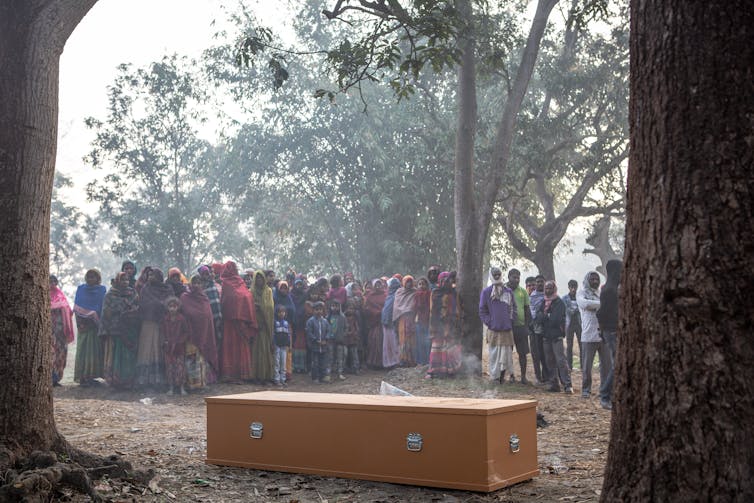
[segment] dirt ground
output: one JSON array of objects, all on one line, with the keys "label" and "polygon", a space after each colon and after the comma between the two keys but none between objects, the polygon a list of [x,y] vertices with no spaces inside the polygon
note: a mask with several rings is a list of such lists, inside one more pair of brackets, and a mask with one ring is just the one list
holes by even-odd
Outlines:
[{"label": "dirt ground", "polygon": [[[155,470],[156,475],[148,489],[140,489],[122,481],[99,481],[98,491],[111,501],[175,501],[247,502],[252,501],[300,502],[398,502],[403,501],[434,502],[595,501],[599,499],[608,441],[610,412],[600,408],[598,397],[580,398],[580,371],[573,372],[575,394],[552,393],[531,385],[490,383],[486,378],[460,378],[445,380],[424,380],[424,367],[387,371],[368,371],[358,376],[349,375],[346,381],[325,385],[312,384],[308,376],[296,374],[286,389],[290,391],[378,394],[382,379],[417,396],[442,396],[488,398],[534,399],[549,425],[538,429],[538,456],[540,475],[533,479],[489,494],[364,481],[206,465],[206,413],[203,397],[271,389],[254,385],[214,385],[207,393],[178,396],[112,391],[107,386],[84,388],[72,383],[56,388],[54,393],[55,413],[58,428],[74,446],[103,455],[120,454],[138,468]],[[593,391],[599,388],[599,372],[595,367]],[[64,501],[85,501],[74,495]],[[151,404],[141,403],[143,398],[151,398]]]}]

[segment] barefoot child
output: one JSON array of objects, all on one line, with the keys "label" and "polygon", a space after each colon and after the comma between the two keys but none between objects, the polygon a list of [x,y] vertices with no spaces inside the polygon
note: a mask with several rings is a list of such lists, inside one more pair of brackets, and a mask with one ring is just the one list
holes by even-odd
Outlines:
[{"label": "barefoot child", "polygon": [[186,354],[186,343],[188,336],[189,328],[185,318],[179,311],[181,301],[176,297],[168,297],[165,301],[167,312],[162,322],[160,331],[163,336],[164,354],[167,380],[169,387],[168,395],[172,395],[174,390],[182,395],[186,395],[184,384],[186,380],[185,358]]}]

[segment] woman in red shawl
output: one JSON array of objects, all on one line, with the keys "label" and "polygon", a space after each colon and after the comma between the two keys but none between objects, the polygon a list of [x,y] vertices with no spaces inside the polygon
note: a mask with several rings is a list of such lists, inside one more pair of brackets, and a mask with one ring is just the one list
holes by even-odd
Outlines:
[{"label": "woman in red shawl", "polygon": [[74,333],[72,317],[73,312],[67,299],[58,285],[58,280],[54,275],[50,275],[49,279],[51,307],[51,318],[53,346],[53,364],[52,371],[53,385],[58,387],[63,375],[67,360],[68,344],[74,341]]},{"label": "woman in red shawl", "polygon": [[366,357],[366,362],[369,367],[379,369],[383,367],[383,335],[381,319],[382,313],[386,298],[385,285],[381,279],[375,279],[372,284],[372,289],[364,296],[363,319],[368,335],[368,339]]},{"label": "woman in red shawl", "polygon": [[415,300],[416,294],[413,277],[408,275],[403,278],[402,287],[396,291],[393,307],[393,318],[398,336],[400,355],[400,365],[403,367],[412,367],[416,366],[416,326],[415,322],[416,312]]},{"label": "woman in red shawl", "polygon": [[185,350],[186,356],[185,364],[187,385],[188,389],[200,389],[216,382],[218,373],[218,364],[213,315],[209,299],[204,291],[203,284],[200,276],[196,275],[191,278],[190,290],[181,296],[181,310],[189,325],[189,335]]},{"label": "woman in red shawl", "polygon": [[251,379],[252,373],[252,362],[251,345],[256,337],[258,329],[253,296],[238,273],[237,265],[229,260],[224,266],[221,277],[222,281],[221,304],[224,324],[221,357],[221,379],[226,382],[238,382]]},{"label": "woman in red shawl", "polygon": [[425,365],[429,363],[429,356],[431,348],[431,341],[429,337],[430,299],[431,292],[429,282],[426,277],[420,277],[417,282],[417,290],[415,296],[416,318],[416,360],[418,365]]}]

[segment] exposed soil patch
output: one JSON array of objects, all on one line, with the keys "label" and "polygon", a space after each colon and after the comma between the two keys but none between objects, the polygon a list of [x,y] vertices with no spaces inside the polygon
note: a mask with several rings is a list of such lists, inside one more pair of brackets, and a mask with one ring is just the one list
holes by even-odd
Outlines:
[{"label": "exposed soil patch", "polygon": [[[329,385],[312,384],[308,376],[296,374],[287,389],[291,391],[377,394],[382,379],[417,396],[442,396],[523,399],[538,399],[538,408],[550,425],[538,430],[538,454],[540,475],[533,480],[487,494],[315,476],[206,465],[206,412],[203,396],[251,392],[269,388],[252,385],[215,385],[208,394],[182,396],[148,393],[114,392],[107,387],[83,388],[72,383],[55,389],[55,415],[59,430],[74,447],[104,456],[118,454],[138,468],[155,470],[156,475],[147,488],[131,485],[128,481],[103,479],[96,483],[96,489],[104,498],[115,501],[201,501],[224,502],[269,501],[333,502],[340,501],[378,502],[395,501],[445,502],[466,501],[484,502],[501,501],[595,501],[599,499],[608,441],[610,412],[600,408],[598,398],[582,399],[579,394],[581,378],[577,369],[573,374],[575,394],[551,393],[532,385],[490,383],[486,378],[460,378],[448,380],[424,380],[422,368],[383,372],[369,371]],[[64,497],[69,501],[86,501],[88,497],[71,493]],[[599,387],[598,371],[595,376],[594,391]],[[141,403],[143,398],[151,398],[151,404]]]}]

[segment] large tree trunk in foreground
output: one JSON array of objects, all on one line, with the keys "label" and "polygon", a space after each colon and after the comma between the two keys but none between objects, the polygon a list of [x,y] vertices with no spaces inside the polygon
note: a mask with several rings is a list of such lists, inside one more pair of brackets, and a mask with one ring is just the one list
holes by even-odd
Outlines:
[{"label": "large tree trunk in foreground", "polygon": [[67,38],[96,0],[62,0],[56,1],[0,0],[0,136],[0,258],[4,271],[4,284],[0,293],[0,378],[4,384],[0,388],[0,445],[16,456],[24,456],[33,450],[48,450],[62,443],[54,424],[51,386],[51,340],[48,275],[50,208],[56,154],[59,58]]},{"label": "large tree trunk in foreground", "polygon": [[749,0],[711,0],[703,3],[678,0],[633,0],[631,6],[631,149],[629,170],[626,251],[618,348],[615,402],[608,459],[602,501],[754,501],[754,394],[751,389],[754,378],[754,310],[749,300],[754,279],[754,87],[754,8]]}]

